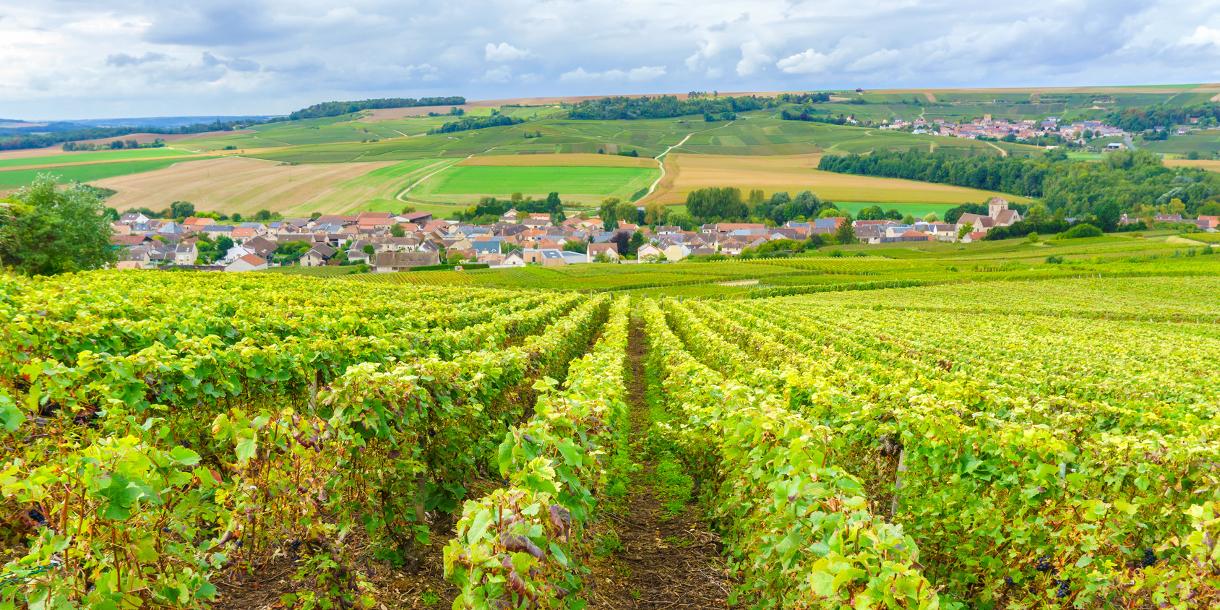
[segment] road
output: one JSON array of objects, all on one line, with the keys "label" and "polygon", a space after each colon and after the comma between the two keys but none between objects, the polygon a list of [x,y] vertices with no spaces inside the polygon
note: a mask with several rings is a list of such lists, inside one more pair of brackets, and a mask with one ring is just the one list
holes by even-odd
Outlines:
[{"label": "road", "polygon": [[682,146],[694,135],[708,132],[726,127],[736,122],[736,119],[723,125],[705,130],[697,131],[688,133],[684,138],[677,143],[670,146],[654,158],[657,162],[660,173],[659,177],[650,185],[648,192],[645,197],[654,193],[656,188],[666,175],[663,159],[668,154],[674,149]]}]

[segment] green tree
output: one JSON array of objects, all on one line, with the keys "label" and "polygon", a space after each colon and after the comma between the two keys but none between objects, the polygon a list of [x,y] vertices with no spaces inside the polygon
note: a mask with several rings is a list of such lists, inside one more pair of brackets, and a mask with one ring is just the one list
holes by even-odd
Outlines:
[{"label": "green tree", "polygon": [[22,273],[44,275],[100,268],[112,264],[118,258],[110,242],[112,231],[103,206],[93,191],[76,185],[63,189],[57,188],[55,178],[44,174],[35,178],[31,185],[20,190],[6,203],[0,203],[0,265],[13,267]]},{"label": "green tree", "polygon": [[857,241],[852,224],[850,219],[845,219],[839,226],[835,234],[835,238],[838,243],[844,245],[855,244]]},{"label": "green tree", "polygon": [[195,214],[196,209],[193,203],[185,201],[173,201],[170,206],[170,217],[176,219],[181,219],[186,218]]},{"label": "green tree", "polygon": [[390,230],[391,236],[396,237],[405,237],[405,230],[397,223],[392,225]]},{"label": "green tree", "polygon": [[628,254],[635,254],[638,252],[639,248],[643,246],[645,242],[643,234],[637,231],[631,235],[628,244]]}]

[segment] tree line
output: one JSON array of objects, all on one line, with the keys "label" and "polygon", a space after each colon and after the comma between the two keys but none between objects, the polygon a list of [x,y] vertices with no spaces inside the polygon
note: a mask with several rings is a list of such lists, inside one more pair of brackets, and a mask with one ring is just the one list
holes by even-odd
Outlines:
[{"label": "tree line", "polygon": [[153,142],[142,143],[133,139],[122,140],[116,139],[107,143],[85,142],[65,142],[61,149],[68,152],[79,151],[117,150],[132,149],[161,148],[166,146],[165,140],[161,138],[156,138]]},{"label": "tree line", "polygon": [[1112,203],[1122,212],[1142,213],[1154,206],[1166,206],[1177,200],[1184,206],[1182,211],[1193,214],[1206,203],[1220,197],[1220,175],[1195,168],[1167,168],[1155,154],[1144,151],[1120,151],[1108,154],[1102,162],[1074,161],[1058,150],[1049,151],[1043,156],[1026,158],[989,155],[965,156],[940,152],[908,151],[878,151],[865,155],[827,155],[820,160],[819,169],[841,173],[909,179],[997,191],[1041,199],[1050,212],[1072,217],[1094,214],[1102,204]]},{"label": "tree line", "polygon": [[1202,121],[1213,125],[1220,121],[1220,104],[1204,104],[1186,107],[1171,107],[1162,105],[1144,108],[1129,108],[1111,112],[1106,115],[1105,122],[1130,132],[1141,132],[1159,129],[1167,131],[1174,126],[1189,123],[1191,119],[1197,118]]},{"label": "tree line", "polygon": [[523,123],[523,119],[516,118],[493,111],[490,116],[466,116],[457,121],[447,122],[440,127],[429,130],[429,134],[440,134],[502,126],[508,126]]},{"label": "tree line", "polygon": [[510,210],[515,210],[521,213],[546,213],[551,215],[552,221],[560,222],[566,219],[563,209],[563,205],[558,192],[552,192],[542,199],[535,199],[515,192],[509,199],[499,199],[495,197],[484,197],[475,205],[454,213],[453,218],[462,221],[477,224],[487,224],[497,222],[501,216]]},{"label": "tree line", "polygon": [[332,101],[319,103],[294,111],[287,116],[288,120],[295,120],[338,116],[366,110],[390,108],[418,107],[427,106],[459,106],[466,103],[466,99],[462,96],[445,96],[443,97],[404,98],[381,98],[347,101]]},{"label": "tree line", "polygon": [[627,120],[669,118],[691,115],[734,116],[737,112],[741,112],[775,107],[780,103],[774,98],[759,96],[738,96],[710,97],[700,96],[681,99],[672,95],[632,97],[617,96],[582,101],[569,107],[569,118],[580,120]]},{"label": "tree line", "polygon": [[[0,136],[0,150],[11,150],[48,147],[69,142],[119,137],[137,133],[149,133],[169,135],[202,133],[212,131],[226,131],[246,128],[252,125],[274,122],[272,119],[244,119],[229,121],[217,121],[174,127],[130,126],[116,127],[70,127],[76,124],[61,124],[58,130],[35,133],[20,133],[6,137]],[[38,129],[48,130],[49,126]]]}]

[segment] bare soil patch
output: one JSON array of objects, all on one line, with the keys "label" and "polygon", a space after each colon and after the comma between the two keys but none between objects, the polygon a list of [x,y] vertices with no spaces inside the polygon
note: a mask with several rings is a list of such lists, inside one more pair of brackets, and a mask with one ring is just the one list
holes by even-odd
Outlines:
[{"label": "bare soil patch", "polygon": [[241,157],[182,162],[164,169],[95,181],[95,185],[115,190],[116,194],[108,200],[108,204],[119,209],[144,206],[154,209],[164,208],[174,201],[190,201],[203,211],[251,213],[259,210],[284,211],[330,196],[342,183],[393,163],[387,162],[368,162],[296,165]]},{"label": "bare soil patch", "polygon": [[[622,511],[603,513],[603,527],[613,529],[621,542],[621,549],[608,558],[594,562],[586,593],[591,608],[602,610],[648,609],[719,609],[728,607],[728,598],[733,586],[721,550],[719,539],[689,505],[677,516],[665,515],[653,484],[656,465],[650,457],[633,479]],[[632,435],[635,455],[645,456],[641,442],[647,437],[651,422],[645,397],[645,344],[642,325],[639,320],[633,320],[629,346],[630,377],[628,385]]]}]

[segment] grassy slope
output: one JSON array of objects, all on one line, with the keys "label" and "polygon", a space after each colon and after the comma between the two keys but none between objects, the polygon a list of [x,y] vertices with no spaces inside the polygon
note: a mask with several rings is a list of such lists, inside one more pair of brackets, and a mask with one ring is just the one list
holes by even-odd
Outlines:
[{"label": "grassy slope", "polygon": [[112,177],[153,171],[169,167],[182,161],[178,159],[170,158],[168,159],[140,160],[80,165],[64,166],[46,169],[35,169],[0,171],[0,189],[8,189],[17,188],[28,184],[39,174],[47,173],[57,176],[61,182],[90,182]]},{"label": "grassy slope", "polygon": [[0,169],[37,166],[94,163],[124,161],[182,156],[193,154],[186,151],[168,147],[157,148],[77,152],[68,152],[60,154],[30,157],[6,158],[0,154]]}]

